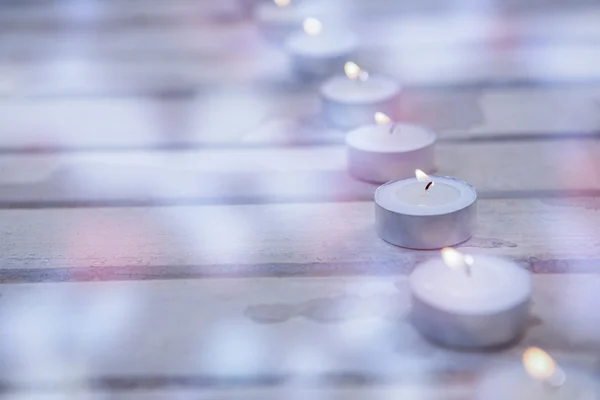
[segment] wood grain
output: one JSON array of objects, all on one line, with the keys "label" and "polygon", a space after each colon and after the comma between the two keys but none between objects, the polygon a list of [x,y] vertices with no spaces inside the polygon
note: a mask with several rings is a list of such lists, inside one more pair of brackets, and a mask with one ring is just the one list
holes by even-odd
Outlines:
[{"label": "wood grain", "polygon": [[[345,147],[339,146],[284,149],[216,150],[173,152],[66,153],[59,155],[6,155],[0,158],[0,207],[51,207],[201,204],[239,204],[258,203],[347,201],[372,200],[376,185],[356,181],[346,173]],[[436,153],[438,174],[458,177],[474,185],[482,198],[536,197],[600,193],[600,140],[562,140],[558,141],[530,141],[445,143],[439,144]]]},{"label": "wood grain", "polygon": [[[177,148],[215,146],[240,146],[335,143],[342,143],[343,134],[327,127],[321,119],[319,101],[314,86],[290,93],[269,93],[259,89],[227,88],[197,93],[188,91],[172,97],[13,99],[0,101],[0,114],[4,117],[0,131],[0,152],[135,148]],[[600,135],[600,85],[551,88],[522,88],[474,90],[406,90],[397,113],[399,118],[432,127],[437,130],[442,139],[457,139],[514,138],[559,136],[568,137]]]},{"label": "wood grain", "polygon": [[[3,282],[31,280],[50,281],[77,279],[77,268],[83,268],[81,279],[90,280],[184,278],[188,276],[302,276],[408,273],[417,261],[438,252],[434,251],[417,252],[394,247],[380,240],[374,230],[373,204],[369,202],[285,204],[228,206],[17,210],[0,210],[0,251],[3,269],[15,269],[1,273]],[[475,237],[463,245],[464,250],[514,258],[536,273],[558,272],[563,273],[599,272],[600,244],[594,239],[600,235],[600,198],[549,198],[545,199],[517,199],[479,200],[479,224]],[[39,268],[48,270],[38,273],[30,271]]]},{"label": "wood grain", "polygon": [[[533,305],[529,327],[524,337],[514,347],[485,352],[460,352],[438,347],[424,340],[411,326],[409,297],[405,277],[368,278],[230,279],[30,285],[2,285],[0,338],[11,345],[0,347],[5,361],[1,367],[4,383],[18,387],[74,388],[95,384],[105,389],[144,389],[165,387],[170,389],[237,387],[257,388],[274,386],[282,388],[317,384],[321,387],[365,386],[383,384],[415,386],[448,382],[473,382],[494,363],[510,361],[518,364],[524,347],[535,345],[545,348],[562,364],[574,363],[592,371],[597,367],[600,344],[600,320],[594,309],[599,300],[600,279],[598,275],[545,275],[534,277]],[[62,350],[66,340],[69,344],[69,352]]]},{"label": "wood grain", "polygon": [[505,0],[493,3],[326,0],[363,40],[356,61],[370,71],[392,75],[407,87],[396,117],[430,126],[439,132],[438,172],[467,179],[479,189],[479,226],[474,238],[460,246],[463,251],[508,257],[533,273],[533,307],[527,333],[511,347],[482,352],[462,352],[438,347],[422,339],[411,325],[407,276],[419,262],[438,255],[437,251],[412,251],[385,244],[374,233],[372,194],[375,186],[352,180],[346,175],[342,132],[326,128],[319,115],[318,83],[298,80],[281,50],[265,43],[242,1],[125,0],[0,1],[0,321],[0,393],[13,399],[295,398],[470,400],[479,378],[498,363],[518,363],[525,346],[541,346],[563,365],[576,365],[600,378],[600,214],[600,32],[598,3],[581,0],[566,5],[557,0]]},{"label": "wood grain", "polygon": [[75,31],[101,29],[108,31],[115,28],[138,26],[167,26],[181,23],[196,24],[216,19],[221,20],[226,19],[239,18],[243,15],[235,0],[222,0],[218,2],[204,1],[174,0],[166,2],[157,0],[116,2],[112,1],[90,1],[85,3],[66,1],[24,1],[2,2],[0,6],[0,30],[9,31],[23,31],[34,32],[74,30]]}]

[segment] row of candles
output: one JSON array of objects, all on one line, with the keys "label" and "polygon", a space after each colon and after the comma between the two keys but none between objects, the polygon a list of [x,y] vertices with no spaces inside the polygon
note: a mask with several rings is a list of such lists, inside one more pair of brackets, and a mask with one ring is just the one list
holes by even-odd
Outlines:
[{"label": "row of candles", "polygon": [[[474,349],[495,347],[515,342],[524,332],[528,323],[532,289],[530,274],[510,260],[483,255],[467,255],[451,247],[472,238],[477,222],[477,193],[467,182],[454,178],[427,174],[435,169],[434,156],[436,133],[424,127],[395,121],[391,118],[400,98],[401,86],[392,78],[366,72],[350,59],[356,51],[359,42],[352,33],[338,29],[328,30],[317,18],[307,17],[302,20],[302,31],[293,32],[299,16],[309,8],[294,7],[290,0],[258,3],[256,16],[264,31],[275,36],[290,31],[283,44],[299,77],[325,78],[320,88],[323,117],[334,127],[347,131],[346,142],[349,174],[359,180],[382,184],[375,192],[375,225],[380,238],[394,245],[412,249],[442,249],[441,256],[418,265],[408,279],[412,297],[412,320],[418,331],[431,341],[453,347]],[[538,348],[529,348],[523,355],[524,374],[522,368],[504,367],[483,379],[479,388],[480,399],[600,399],[600,391],[589,375],[577,370],[566,372],[545,352]]]}]

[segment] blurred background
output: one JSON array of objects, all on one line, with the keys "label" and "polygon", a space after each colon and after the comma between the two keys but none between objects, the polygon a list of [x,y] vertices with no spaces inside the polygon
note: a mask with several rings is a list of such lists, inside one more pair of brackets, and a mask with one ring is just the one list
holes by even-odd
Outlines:
[{"label": "blurred background", "polygon": [[422,0],[306,0],[289,5],[317,15],[325,26],[342,27],[356,34],[360,44],[354,61],[369,71],[396,78],[404,90],[394,117],[435,129],[441,141],[436,154],[439,173],[465,179],[477,188],[481,200],[479,232],[465,247],[467,251],[511,257],[536,274],[531,329],[515,347],[477,353],[440,348],[422,339],[410,324],[406,276],[418,262],[438,254],[434,251],[417,252],[391,247],[374,234],[371,201],[376,186],[351,179],[345,170],[344,132],[327,125],[322,116],[318,93],[322,80],[299,77],[282,43],[286,34],[301,28],[302,18],[291,17],[283,33],[272,33],[259,8],[274,6],[267,0],[0,0],[0,370],[0,396],[12,399],[55,399],[342,398],[471,399],[482,374],[497,362],[518,362],[524,347],[536,345],[598,378],[600,367],[600,317],[594,308],[600,303],[600,214],[600,2],[585,0]]}]

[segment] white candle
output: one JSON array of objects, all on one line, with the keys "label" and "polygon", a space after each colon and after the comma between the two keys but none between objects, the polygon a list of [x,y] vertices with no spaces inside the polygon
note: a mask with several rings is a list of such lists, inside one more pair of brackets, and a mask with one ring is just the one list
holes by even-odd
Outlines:
[{"label": "white candle", "polygon": [[507,364],[496,367],[486,373],[478,385],[476,398],[481,400],[600,400],[600,386],[589,374],[580,369],[560,367],[547,353],[540,349],[533,347],[526,350],[523,355],[523,365]]},{"label": "white candle", "polygon": [[473,234],[476,227],[477,215],[477,196],[474,188],[465,182],[451,177],[430,176],[417,169],[417,178],[413,178],[389,182],[379,187],[375,192],[376,222],[377,232],[382,239],[398,246],[416,249],[434,249],[457,244],[468,240]]},{"label": "white candle", "polygon": [[303,21],[307,18],[312,16],[320,18],[327,17],[327,11],[319,2],[288,0],[270,0],[257,4],[254,10],[254,17],[258,24],[261,31],[266,38],[277,43],[281,43],[292,33],[301,30]]},{"label": "white candle", "polygon": [[371,75],[361,69],[355,63],[347,62],[344,69],[347,76],[335,76],[324,83],[320,89],[320,93],[325,118],[333,125],[342,129],[350,129],[371,123],[374,112],[382,112],[389,115],[394,115],[400,93],[400,85],[392,79],[383,76]]},{"label": "white candle", "polygon": [[349,173],[357,179],[373,182],[381,183],[396,179],[402,179],[410,177],[414,173],[415,169],[420,168],[427,172],[434,170],[434,147],[436,140],[435,132],[422,127],[408,124],[394,123],[384,114],[379,112],[375,114],[376,124],[363,126],[349,132],[346,137],[346,141]]},{"label": "white candle", "polygon": [[323,28],[321,22],[314,18],[307,18],[303,24],[303,31],[292,34],[285,42],[285,47],[292,60],[292,65],[295,71],[302,76],[315,77],[322,77],[329,76],[342,67],[347,59],[355,52],[357,45],[357,40],[353,34],[344,30]]},{"label": "white candle", "polygon": [[531,289],[531,281],[529,273],[512,262],[501,258],[479,255],[464,255],[453,249],[447,248],[442,250],[443,257],[430,260],[418,266],[409,278],[409,285],[412,295],[412,319],[416,328],[428,339],[447,346],[466,347],[486,347],[502,345],[511,342],[523,332],[527,323]]}]

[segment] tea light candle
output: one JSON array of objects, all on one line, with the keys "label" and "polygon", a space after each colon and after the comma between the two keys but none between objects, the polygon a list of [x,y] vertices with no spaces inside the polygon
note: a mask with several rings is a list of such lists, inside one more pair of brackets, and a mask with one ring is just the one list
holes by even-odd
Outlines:
[{"label": "tea light candle", "polygon": [[409,285],[412,295],[412,319],[415,326],[423,336],[435,342],[449,346],[474,348],[496,346],[511,342],[524,331],[528,317],[531,292],[531,281],[529,273],[512,262],[501,258],[479,255],[465,255],[451,248],[444,248],[442,252],[442,258],[430,260],[418,266],[409,278]]},{"label": "tea light candle", "polygon": [[258,24],[263,34],[269,39],[277,41],[281,43],[287,35],[296,30],[300,29],[302,22],[305,17],[303,10],[298,5],[292,4],[292,0],[274,0],[257,4],[254,10],[254,17]]},{"label": "tea light candle", "polygon": [[434,249],[454,245],[468,240],[472,235],[476,227],[477,215],[477,196],[474,188],[465,182],[451,177],[429,176],[420,170],[416,170],[414,178],[389,182],[379,187],[375,193],[375,211],[376,228],[379,236],[384,240],[395,245],[415,249]]},{"label": "tea light candle", "polygon": [[343,129],[350,129],[371,123],[373,114],[378,111],[389,115],[393,115],[400,96],[400,85],[392,79],[382,76],[371,76],[356,64],[348,61],[344,66],[345,76],[335,76],[324,83],[320,89],[320,94],[324,116],[333,126]]},{"label": "tea light candle", "polygon": [[404,179],[410,177],[418,167],[428,172],[434,170],[434,147],[436,140],[436,135],[430,130],[415,125],[392,123],[391,119],[383,113],[377,112],[375,116],[375,124],[363,126],[349,132],[346,137],[347,155],[349,173],[355,178],[366,181],[381,183],[396,179]]},{"label": "tea light candle", "polygon": [[490,370],[478,384],[476,398],[482,400],[578,400],[600,400],[600,387],[589,374],[577,369],[564,369],[557,364],[548,353],[539,348],[532,347],[525,350],[523,354],[523,366],[507,364]]},{"label": "tea light candle", "polygon": [[307,18],[303,23],[303,32],[298,32],[290,36],[286,41],[285,46],[288,53],[292,59],[292,65],[295,71],[300,75],[312,77],[324,77],[329,76],[342,67],[347,59],[355,52],[357,45],[357,40],[353,34],[340,30],[324,29],[320,21],[314,18]]},{"label": "tea light candle", "polygon": [[301,30],[303,21],[308,17],[312,16],[323,17],[328,17],[327,9],[320,2],[291,0],[269,0],[256,5],[254,11],[254,17],[263,35],[268,39],[277,43],[283,43],[288,36],[294,32]]}]

